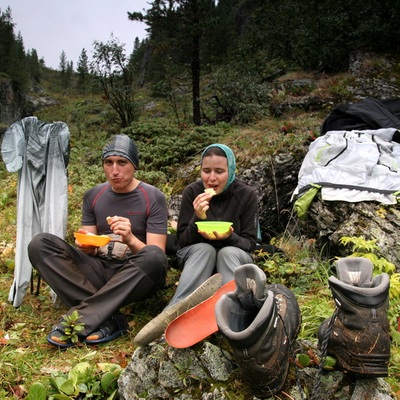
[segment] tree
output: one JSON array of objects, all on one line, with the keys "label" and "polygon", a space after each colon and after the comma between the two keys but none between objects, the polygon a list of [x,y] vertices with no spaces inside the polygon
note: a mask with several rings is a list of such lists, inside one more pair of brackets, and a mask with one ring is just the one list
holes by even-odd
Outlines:
[{"label": "tree", "polygon": [[87,87],[88,82],[89,70],[89,62],[86,50],[87,49],[83,48],[79,57],[78,63],[77,65],[78,79],[78,83],[79,89],[85,92]]},{"label": "tree", "polygon": [[22,37],[19,32],[15,41],[11,51],[10,66],[10,75],[12,76],[13,80],[14,87],[18,92],[25,93],[27,89],[29,81],[29,72],[28,68],[27,57],[25,51]]},{"label": "tree", "polygon": [[0,72],[6,73],[11,79],[13,87],[18,96],[24,97],[26,89],[28,85],[29,77],[27,62],[27,58],[25,51],[22,37],[20,33],[16,36],[14,32],[14,24],[12,20],[11,9],[8,7],[4,13],[0,12]]},{"label": "tree", "polygon": [[0,72],[4,72],[8,73],[10,65],[10,60],[13,46],[15,45],[14,24],[12,21],[11,9],[8,7],[4,13],[2,13],[0,8]]},{"label": "tree", "polygon": [[30,75],[31,76],[31,80],[37,83],[40,83],[41,73],[40,69],[40,65],[37,53],[38,52],[34,49],[30,50],[32,51],[28,51],[27,55],[28,59]]},{"label": "tree", "polygon": [[68,63],[67,61],[67,67],[65,77],[65,86],[67,89],[70,85],[73,73],[74,73],[73,61],[69,61]]},{"label": "tree", "polygon": [[68,62],[66,55],[66,54],[63,50],[60,56],[60,62],[59,66],[60,70],[62,87],[66,89],[69,87],[73,70],[73,62]]},{"label": "tree", "polygon": [[94,51],[93,60],[90,65],[90,71],[101,86],[105,96],[110,105],[118,114],[122,127],[128,127],[137,117],[137,108],[134,99],[133,74],[126,56],[124,46],[112,35],[110,39],[106,44],[96,41],[94,43]]},{"label": "tree", "polygon": [[201,125],[200,90],[201,56],[204,47],[203,43],[208,43],[204,38],[212,30],[215,7],[215,0],[155,0],[150,8],[145,15],[137,12],[132,13],[128,13],[130,19],[134,21],[144,21],[149,27],[150,37],[153,45],[160,51],[164,53],[164,57],[170,58],[178,65],[184,66],[190,70],[191,77],[192,97],[193,121],[196,125]]},{"label": "tree", "polygon": [[62,74],[66,73],[67,67],[67,59],[66,54],[63,49],[62,53],[61,51],[60,59],[59,68]]}]

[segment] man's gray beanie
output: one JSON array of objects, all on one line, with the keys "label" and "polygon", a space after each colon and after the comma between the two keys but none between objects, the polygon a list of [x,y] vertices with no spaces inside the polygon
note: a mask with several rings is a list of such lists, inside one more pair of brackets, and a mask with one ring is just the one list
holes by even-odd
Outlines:
[{"label": "man's gray beanie", "polygon": [[108,157],[113,156],[120,156],[126,158],[138,169],[139,165],[139,161],[138,152],[135,142],[126,135],[122,134],[118,134],[110,138],[110,139],[106,144],[103,149],[102,160]]}]

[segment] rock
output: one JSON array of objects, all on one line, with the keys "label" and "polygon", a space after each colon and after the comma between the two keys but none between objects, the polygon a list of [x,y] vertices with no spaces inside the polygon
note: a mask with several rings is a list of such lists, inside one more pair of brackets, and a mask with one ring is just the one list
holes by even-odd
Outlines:
[{"label": "rock", "polygon": [[296,189],[298,173],[303,159],[306,153],[306,148],[299,150],[298,154],[291,154],[283,153],[257,161],[251,168],[243,171],[239,171],[238,178],[246,182],[256,190],[258,199],[261,231],[264,243],[269,243],[270,239],[283,232],[291,219],[293,204],[291,201],[292,193]]},{"label": "rock", "polygon": [[366,202],[356,203],[323,201],[317,197],[310,206],[306,222],[300,223],[302,233],[316,238],[318,248],[325,251],[328,256],[334,255],[344,257],[350,254],[352,249],[342,246],[339,242],[342,237],[363,237],[367,240],[375,240],[378,247],[380,256],[386,259],[396,265],[399,265],[400,259],[400,212],[395,205],[391,206],[384,206],[375,202]]},{"label": "rock", "polygon": [[351,400],[357,400],[361,399],[366,400],[389,400],[393,398],[391,395],[390,385],[381,378],[374,379],[360,380],[356,381],[355,388],[352,395]]},{"label": "rock", "polygon": [[[234,398],[236,392],[240,392],[242,398],[249,398],[256,399],[251,393],[251,388],[241,381],[240,372],[232,360],[230,353],[211,343],[207,341],[188,349],[174,349],[166,343],[154,343],[145,347],[140,347],[135,350],[131,361],[122,373],[118,381],[119,393],[119,398],[124,400],[143,399],[208,400],[225,400]],[[356,380],[340,371],[324,371],[319,376],[318,369],[309,367],[296,370],[292,363],[283,391],[286,397],[295,400],[302,400],[306,398],[305,393],[315,400],[335,400],[339,398],[343,400],[388,400],[393,399],[389,385],[382,378],[374,379]],[[298,347],[307,347],[311,344],[308,341]],[[270,397],[271,400],[277,397]]]},{"label": "rock", "polygon": [[132,356],[132,360],[122,373],[119,379],[119,395],[121,399],[182,399],[225,399],[224,389],[212,387],[215,382],[226,382],[231,376],[233,366],[230,356],[218,347],[208,342],[204,342],[200,347],[185,349],[175,349],[165,344],[156,344],[137,348]]},{"label": "rock", "polygon": [[30,103],[33,110],[37,110],[46,107],[52,106],[58,104],[58,101],[48,96],[43,96],[37,97],[27,96],[27,99]]},{"label": "rock", "polygon": [[12,81],[6,77],[0,76],[0,122],[3,124],[10,125],[20,119],[26,116],[25,109],[25,96],[17,93],[15,91],[13,88]]}]

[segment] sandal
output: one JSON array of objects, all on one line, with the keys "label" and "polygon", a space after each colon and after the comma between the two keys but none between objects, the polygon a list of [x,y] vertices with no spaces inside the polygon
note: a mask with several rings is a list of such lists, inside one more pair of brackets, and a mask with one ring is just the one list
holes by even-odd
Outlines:
[{"label": "sandal", "polygon": [[118,314],[113,316],[110,320],[106,321],[98,330],[88,335],[84,341],[88,345],[95,345],[105,343],[114,340],[119,337],[125,335],[128,331],[128,324],[124,315]]},{"label": "sandal", "polygon": [[63,349],[71,347],[75,345],[76,344],[71,341],[71,339],[65,339],[65,334],[63,328],[59,326],[55,326],[47,337],[47,339],[48,343],[52,345]]}]

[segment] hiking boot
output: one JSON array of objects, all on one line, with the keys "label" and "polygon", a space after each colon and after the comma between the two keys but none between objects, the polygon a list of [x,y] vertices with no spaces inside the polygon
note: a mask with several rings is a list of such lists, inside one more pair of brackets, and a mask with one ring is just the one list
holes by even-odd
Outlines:
[{"label": "hiking boot", "polygon": [[248,383],[256,397],[270,397],[281,389],[285,382],[289,367],[289,358],[292,352],[292,346],[300,329],[301,319],[300,311],[295,297],[289,289],[280,284],[266,285],[266,277],[263,271],[254,264],[246,264],[236,268],[235,273],[236,290],[223,296],[217,303],[215,310],[217,325],[230,344],[236,361],[241,369],[244,380]]},{"label": "hiking boot", "polygon": [[389,322],[387,316],[389,297],[389,288],[390,284],[388,275],[384,273],[372,278],[373,264],[369,259],[357,257],[339,259],[335,264],[338,278],[333,276],[329,277],[329,283],[336,306],[335,315],[323,322],[318,331],[319,346],[322,350],[327,340],[327,353],[335,357],[340,368],[358,377],[384,377],[388,375],[388,367],[390,356],[390,347]]},{"label": "hiking boot", "polygon": [[144,326],[135,337],[133,341],[135,344],[143,346],[148,344],[161,337],[169,323],[182,314],[210,297],[218,290],[221,285],[222,279],[222,275],[218,273],[213,275],[200,285],[198,288],[185,298],[165,309],[157,316]]}]

